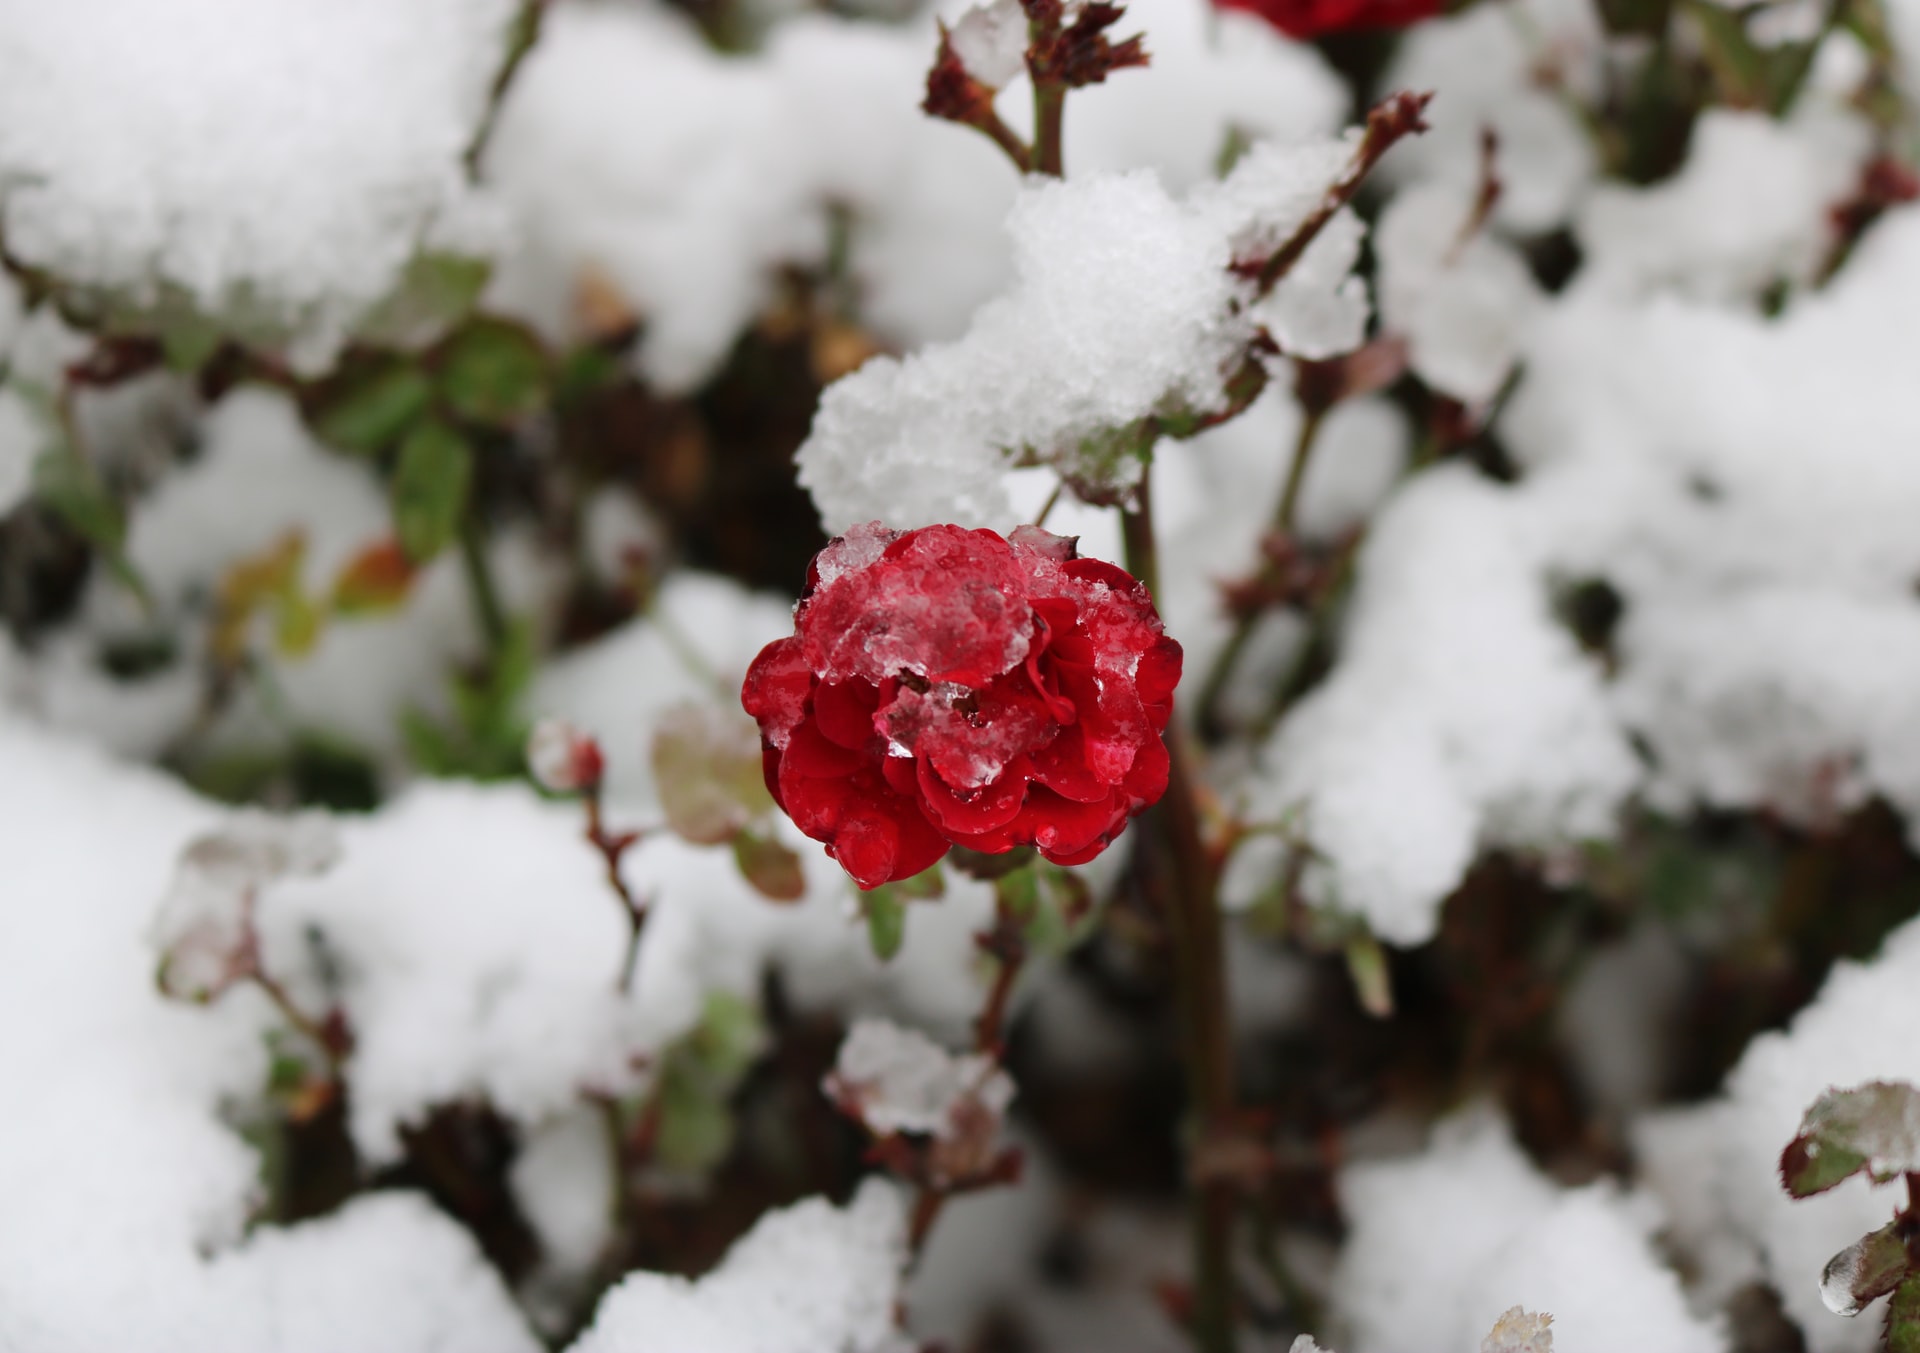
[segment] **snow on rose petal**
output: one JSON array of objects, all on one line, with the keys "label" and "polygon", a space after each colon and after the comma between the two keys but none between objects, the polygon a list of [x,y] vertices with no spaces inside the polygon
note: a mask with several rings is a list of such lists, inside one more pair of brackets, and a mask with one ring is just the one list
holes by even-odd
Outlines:
[{"label": "snow on rose petal", "polygon": [[761,729],[767,783],[781,807],[866,889],[914,875],[956,845],[992,854],[1029,844],[1055,863],[1081,863],[1096,856],[1166,789],[1167,754],[1162,739],[1182,661],[1144,586],[1115,565],[1077,558],[1073,541],[1029,526],[1010,537],[943,524],[900,533],[870,522],[831,542],[813,563],[792,636],[767,645],[746,674],[741,700]]}]

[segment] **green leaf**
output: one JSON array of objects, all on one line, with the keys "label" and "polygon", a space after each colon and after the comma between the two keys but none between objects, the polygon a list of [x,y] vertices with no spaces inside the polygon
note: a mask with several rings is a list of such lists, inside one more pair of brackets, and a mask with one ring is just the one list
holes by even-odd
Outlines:
[{"label": "green leaf", "polygon": [[122,507],[108,490],[91,464],[66,446],[55,446],[43,452],[34,463],[32,478],[34,496],[98,550],[114,576],[145,605],[151,607],[151,595],[124,551],[126,520]]},{"label": "green leaf", "polygon": [[1014,920],[1023,924],[1032,920],[1040,908],[1040,887],[1036,869],[1029,865],[1003,876],[995,882],[1000,904]]},{"label": "green leaf", "polygon": [[906,904],[894,885],[883,885],[861,895],[861,903],[868,929],[869,941],[875,956],[885,962],[897,954],[903,942]]},{"label": "green leaf", "polygon": [[572,404],[606,389],[626,377],[628,372],[620,354],[598,345],[590,345],[578,349],[567,355],[561,365],[556,380],[555,403],[563,406]]},{"label": "green leaf", "polygon": [[733,848],[736,864],[742,875],[759,893],[773,901],[790,902],[799,900],[805,894],[806,882],[800,859],[795,853],[773,837],[743,829],[733,837]]},{"label": "green leaf", "polygon": [[941,864],[937,862],[919,873],[890,885],[899,897],[909,900],[930,900],[944,897],[946,889]]},{"label": "green leaf", "polygon": [[670,1168],[689,1173],[703,1173],[720,1164],[731,1150],[735,1133],[728,1103],[695,1077],[670,1072],[663,1078],[658,1098],[658,1125],[653,1145],[657,1159]]},{"label": "green leaf", "polygon": [[402,444],[390,489],[396,534],[408,557],[421,564],[435,556],[454,539],[467,504],[473,473],[473,452],[463,437],[443,424],[431,421],[416,426]]},{"label": "green leaf", "polygon": [[504,642],[482,671],[455,676],[448,691],[455,717],[443,724],[414,708],[402,715],[401,728],[410,755],[419,769],[437,776],[490,780],[516,778],[523,773],[528,728],[523,712],[526,691],[531,683],[537,656],[533,627],[523,618],[508,625]]},{"label": "green leaf", "polygon": [[425,374],[408,359],[394,358],[342,377],[337,389],[328,389],[313,417],[313,428],[324,441],[350,451],[373,455],[400,440],[427,410],[433,389]]},{"label": "green leaf", "polygon": [[1023,939],[1030,949],[1044,953],[1065,952],[1080,935],[1083,923],[1092,913],[1093,899],[1084,880],[1071,871],[1036,858],[1023,867],[996,880],[1000,907],[1021,926]]},{"label": "green leaf", "polygon": [[411,260],[393,294],[363,318],[357,327],[357,337],[376,345],[408,345],[462,318],[474,305],[490,274],[490,265],[485,259],[428,251]]},{"label": "green leaf", "polygon": [[551,378],[548,356],[537,338],[522,325],[498,318],[478,317],[467,322],[441,346],[440,386],[449,406],[463,417],[489,426],[508,423],[539,411],[547,403]]},{"label": "green leaf", "polygon": [[125,517],[119,503],[112,497],[91,464],[65,446],[57,446],[41,453],[33,468],[33,487],[35,495],[92,545],[109,552],[118,551],[125,542]]},{"label": "green leaf", "polygon": [[708,993],[703,1005],[701,1021],[690,1038],[688,1046],[705,1073],[715,1082],[731,1088],[743,1078],[766,1049],[769,1040],[759,1007],[735,995],[721,990]]},{"label": "green leaf", "polygon": [[750,822],[772,811],[774,805],[765,784],[760,736],[755,722],[738,710],[691,702],[674,706],[662,715],[651,745],[651,762],[669,827],[685,839],[696,844],[718,844],[733,839]]},{"label": "green leaf", "polygon": [[1828,1091],[1809,1109],[1794,1140],[1783,1151],[1780,1167],[1783,1184],[1792,1196],[1805,1197],[1820,1193],[1863,1171],[1879,1183],[1920,1168],[1920,1090],[1901,1082],[1871,1082],[1853,1089]]},{"label": "green leaf", "polygon": [[1895,1291],[1887,1313],[1885,1341],[1889,1353],[1920,1353],[1920,1276],[1909,1276]]},{"label": "green leaf", "polygon": [[758,1007],[730,993],[712,992],[706,997],[699,1025],[667,1053],[657,1098],[659,1119],[654,1149],[662,1163],[685,1172],[702,1173],[718,1165],[730,1151],[735,1133],[729,1104],[735,1091],[768,1046],[768,1036]]},{"label": "green leaf", "polygon": [[162,313],[160,339],[164,361],[171,371],[190,374],[199,370],[219,349],[225,337],[221,325],[191,309]]}]

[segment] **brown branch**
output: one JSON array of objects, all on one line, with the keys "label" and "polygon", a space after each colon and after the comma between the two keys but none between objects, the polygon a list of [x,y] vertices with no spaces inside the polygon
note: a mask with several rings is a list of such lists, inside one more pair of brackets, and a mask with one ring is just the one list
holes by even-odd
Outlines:
[{"label": "brown branch", "polygon": [[1390,95],[1368,111],[1363,138],[1345,171],[1328,190],[1322,201],[1286,242],[1254,270],[1259,290],[1263,295],[1290,271],[1332,217],[1352,200],[1368,175],[1386,152],[1406,136],[1428,130],[1422,116],[1433,94],[1401,92]]}]

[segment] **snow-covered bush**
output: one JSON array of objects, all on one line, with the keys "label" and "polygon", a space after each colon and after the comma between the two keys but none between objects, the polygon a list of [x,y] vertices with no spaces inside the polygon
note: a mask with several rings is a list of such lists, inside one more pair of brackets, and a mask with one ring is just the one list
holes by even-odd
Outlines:
[{"label": "snow-covered bush", "polygon": [[1913,0],[985,0],[174,0],[0,0],[0,1070],[0,1351],[886,1353],[979,1350],[1764,1353],[1920,1346],[1920,382],[1920,4]]}]

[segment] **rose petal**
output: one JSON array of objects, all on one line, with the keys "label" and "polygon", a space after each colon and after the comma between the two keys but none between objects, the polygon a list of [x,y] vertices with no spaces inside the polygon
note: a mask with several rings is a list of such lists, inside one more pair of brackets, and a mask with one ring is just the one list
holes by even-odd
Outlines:
[{"label": "rose petal", "polygon": [[1074,727],[1061,730],[1053,742],[1032,756],[1034,780],[1066,798],[1079,802],[1092,802],[1105,799],[1113,787],[1093,773],[1087,764],[1082,729]]},{"label": "rose petal", "polygon": [[878,704],[878,692],[872,684],[856,678],[848,681],[823,681],[814,690],[814,714],[821,734],[836,745],[856,751],[867,751],[878,738],[874,724],[874,714]]},{"label": "rose petal", "polygon": [[796,637],[774,641],[761,650],[748,669],[742,686],[742,703],[747,713],[759,722],[764,737],[779,747],[784,747],[792,730],[804,717],[806,700],[815,679],[807,663],[803,647]]},{"label": "rose petal", "polygon": [[1135,803],[1143,806],[1156,802],[1166,791],[1170,770],[1170,755],[1162,739],[1155,735],[1141,745],[1123,782],[1123,788]]},{"label": "rose petal", "polygon": [[1004,827],[1018,815],[1027,793],[1027,765],[1024,758],[1009,766],[1000,778],[970,792],[955,791],[928,760],[918,761],[918,785],[929,819],[951,833],[976,834]]}]

